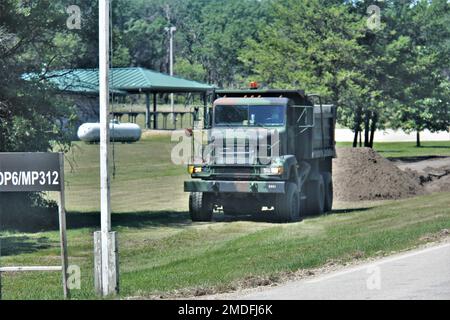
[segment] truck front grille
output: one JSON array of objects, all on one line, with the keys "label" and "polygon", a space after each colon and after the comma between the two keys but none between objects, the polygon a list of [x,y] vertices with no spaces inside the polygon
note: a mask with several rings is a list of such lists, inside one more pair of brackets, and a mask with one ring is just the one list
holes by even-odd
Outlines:
[{"label": "truck front grille", "polygon": [[253,173],[253,168],[245,167],[219,167],[214,169],[214,172],[218,174],[222,174],[239,175],[252,175]]}]

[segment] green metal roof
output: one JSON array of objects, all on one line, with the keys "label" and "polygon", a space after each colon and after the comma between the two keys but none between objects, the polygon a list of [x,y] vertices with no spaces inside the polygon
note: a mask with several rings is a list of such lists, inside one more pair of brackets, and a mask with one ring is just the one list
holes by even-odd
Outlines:
[{"label": "green metal roof", "polygon": [[[124,93],[178,92],[206,92],[215,88],[213,86],[172,76],[142,68],[112,68],[110,74],[110,89],[118,93]],[[49,82],[57,86],[60,90],[65,91],[90,94],[98,93],[99,79],[99,74],[98,69],[74,69],[72,70],[61,70],[49,72],[46,76]],[[23,77],[29,79],[38,75],[32,75],[28,74]]]},{"label": "green metal roof", "polygon": [[116,88],[119,88],[130,92],[137,91],[172,92],[205,92],[214,89],[214,87],[210,85],[173,76],[157,72],[142,68],[114,68],[111,77],[111,85]]}]

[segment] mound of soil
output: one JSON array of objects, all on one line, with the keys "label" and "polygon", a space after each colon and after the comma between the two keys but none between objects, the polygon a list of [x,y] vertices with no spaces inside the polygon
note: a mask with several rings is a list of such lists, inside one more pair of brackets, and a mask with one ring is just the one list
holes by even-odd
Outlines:
[{"label": "mound of soil", "polygon": [[399,159],[395,159],[394,162],[398,167],[408,173],[412,172],[415,176],[419,178],[421,185],[423,185],[426,193],[445,192],[450,192],[450,157],[442,156],[425,156],[423,157],[409,158]]},{"label": "mound of soil", "polygon": [[449,165],[436,168],[428,167],[423,170],[423,174],[421,177],[424,182],[425,189],[428,193],[441,192],[450,192],[450,166]]},{"label": "mound of soil", "polygon": [[341,201],[375,200],[392,199],[398,199],[410,197],[424,193],[424,189],[420,181],[420,177],[413,170],[401,171],[395,164],[379,155],[377,152],[369,148],[337,148],[338,157],[334,161],[333,166],[334,196],[336,200]]}]

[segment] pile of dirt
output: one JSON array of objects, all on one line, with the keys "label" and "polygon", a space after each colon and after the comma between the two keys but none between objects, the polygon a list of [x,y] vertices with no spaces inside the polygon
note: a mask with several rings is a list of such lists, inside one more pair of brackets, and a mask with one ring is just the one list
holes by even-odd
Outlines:
[{"label": "pile of dirt", "polygon": [[333,166],[334,196],[337,201],[343,201],[398,199],[410,197],[424,193],[424,189],[420,182],[420,178],[414,171],[410,170],[402,171],[393,163],[386,159],[370,148],[337,148],[338,157],[334,161]]},{"label": "pile of dirt", "polygon": [[442,156],[422,156],[424,157],[406,158],[395,159],[394,161],[397,166],[398,167],[406,172],[412,172],[419,178],[420,182],[424,187],[425,193],[446,192],[450,192],[450,157]]},{"label": "pile of dirt", "polygon": [[424,183],[425,189],[428,193],[441,192],[450,192],[450,166],[442,166],[444,167],[436,168],[428,167],[423,170],[425,174],[421,175],[421,178]]}]

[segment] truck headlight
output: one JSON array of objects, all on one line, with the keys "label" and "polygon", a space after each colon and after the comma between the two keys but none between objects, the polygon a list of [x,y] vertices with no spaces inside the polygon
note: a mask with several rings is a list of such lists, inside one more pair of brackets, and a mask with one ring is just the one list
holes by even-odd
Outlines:
[{"label": "truck headlight", "polygon": [[282,167],[267,167],[262,169],[262,174],[267,175],[282,175],[284,171],[284,168]]},{"label": "truck headlight", "polygon": [[188,173],[191,174],[195,174],[204,172],[208,171],[208,169],[201,166],[195,166],[192,165],[188,166]]},{"label": "truck headlight", "polygon": [[201,173],[203,170],[203,168],[201,167],[194,167],[193,172],[196,173]]}]

